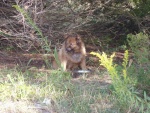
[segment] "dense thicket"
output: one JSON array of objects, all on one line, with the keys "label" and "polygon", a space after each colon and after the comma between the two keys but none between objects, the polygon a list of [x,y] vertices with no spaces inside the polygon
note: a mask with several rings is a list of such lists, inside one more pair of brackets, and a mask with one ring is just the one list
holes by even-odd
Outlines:
[{"label": "dense thicket", "polygon": [[[101,39],[103,37],[109,37],[112,42],[119,43],[123,44],[126,40],[126,35],[130,33],[137,33],[141,31],[150,34],[150,15],[149,17],[150,9],[150,0],[124,0],[120,1],[116,0],[77,0],[31,0],[4,0],[0,2],[0,43],[2,46],[10,44],[15,45],[20,48],[24,50],[28,50],[33,47],[37,47],[42,45],[40,38],[41,38],[37,32],[35,28],[31,23],[28,18],[31,18],[32,22],[36,24],[41,30],[45,38],[52,42],[56,42],[62,37],[64,33],[69,32],[77,32],[86,37],[93,37]],[[18,12],[12,5],[18,5],[22,10],[26,12],[27,16],[22,12]]]}]

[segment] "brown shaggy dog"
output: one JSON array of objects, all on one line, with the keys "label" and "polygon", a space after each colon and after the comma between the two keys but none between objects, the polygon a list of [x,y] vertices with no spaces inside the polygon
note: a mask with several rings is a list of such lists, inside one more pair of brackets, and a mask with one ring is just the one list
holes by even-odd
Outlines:
[{"label": "brown shaggy dog", "polygon": [[[60,63],[60,64],[64,71],[68,70],[72,70],[78,67],[79,67],[84,70],[86,69],[86,58],[85,60],[86,55],[86,51],[85,46],[79,35],[75,34],[72,34],[65,36],[65,40],[64,43],[63,43],[61,48],[58,53],[58,59]],[[53,66],[55,69],[59,67],[57,63],[56,62],[55,60],[53,63]]]}]

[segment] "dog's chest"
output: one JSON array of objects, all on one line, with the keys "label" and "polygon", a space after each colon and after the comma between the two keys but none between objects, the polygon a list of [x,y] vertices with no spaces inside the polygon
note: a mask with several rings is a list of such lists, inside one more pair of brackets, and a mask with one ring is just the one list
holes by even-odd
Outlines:
[{"label": "dog's chest", "polygon": [[78,62],[82,61],[81,60],[81,56],[82,57],[81,53],[74,53],[73,55],[72,53],[72,58]]}]

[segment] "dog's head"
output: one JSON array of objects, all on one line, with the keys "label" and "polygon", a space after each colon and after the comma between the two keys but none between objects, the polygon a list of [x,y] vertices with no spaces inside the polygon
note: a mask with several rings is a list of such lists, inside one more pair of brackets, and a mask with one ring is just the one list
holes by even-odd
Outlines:
[{"label": "dog's head", "polygon": [[76,34],[70,34],[72,35],[67,35],[65,38],[65,48],[67,52],[74,53],[79,52],[81,48],[82,41],[80,36]]}]

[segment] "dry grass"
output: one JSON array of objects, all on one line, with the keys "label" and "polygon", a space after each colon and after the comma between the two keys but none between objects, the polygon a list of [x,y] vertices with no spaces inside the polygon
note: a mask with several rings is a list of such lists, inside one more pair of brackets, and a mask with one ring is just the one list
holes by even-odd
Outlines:
[{"label": "dry grass", "polygon": [[60,75],[64,73],[54,71],[53,73],[49,74],[46,72],[31,72],[27,70],[23,73],[14,69],[2,69],[4,70],[0,70],[1,81],[1,85],[0,92],[1,90],[0,103],[0,113],[56,113],[65,113],[76,112],[81,113],[79,112],[86,113],[95,113],[99,111],[109,111],[113,108],[113,104],[111,101],[111,96],[109,93],[108,86],[109,86],[111,82],[108,76],[107,75],[99,77],[98,75],[90,75],[89,77],[84,75],[79,77],[80,78],[63,78],[69,74],[62,75]]}]

